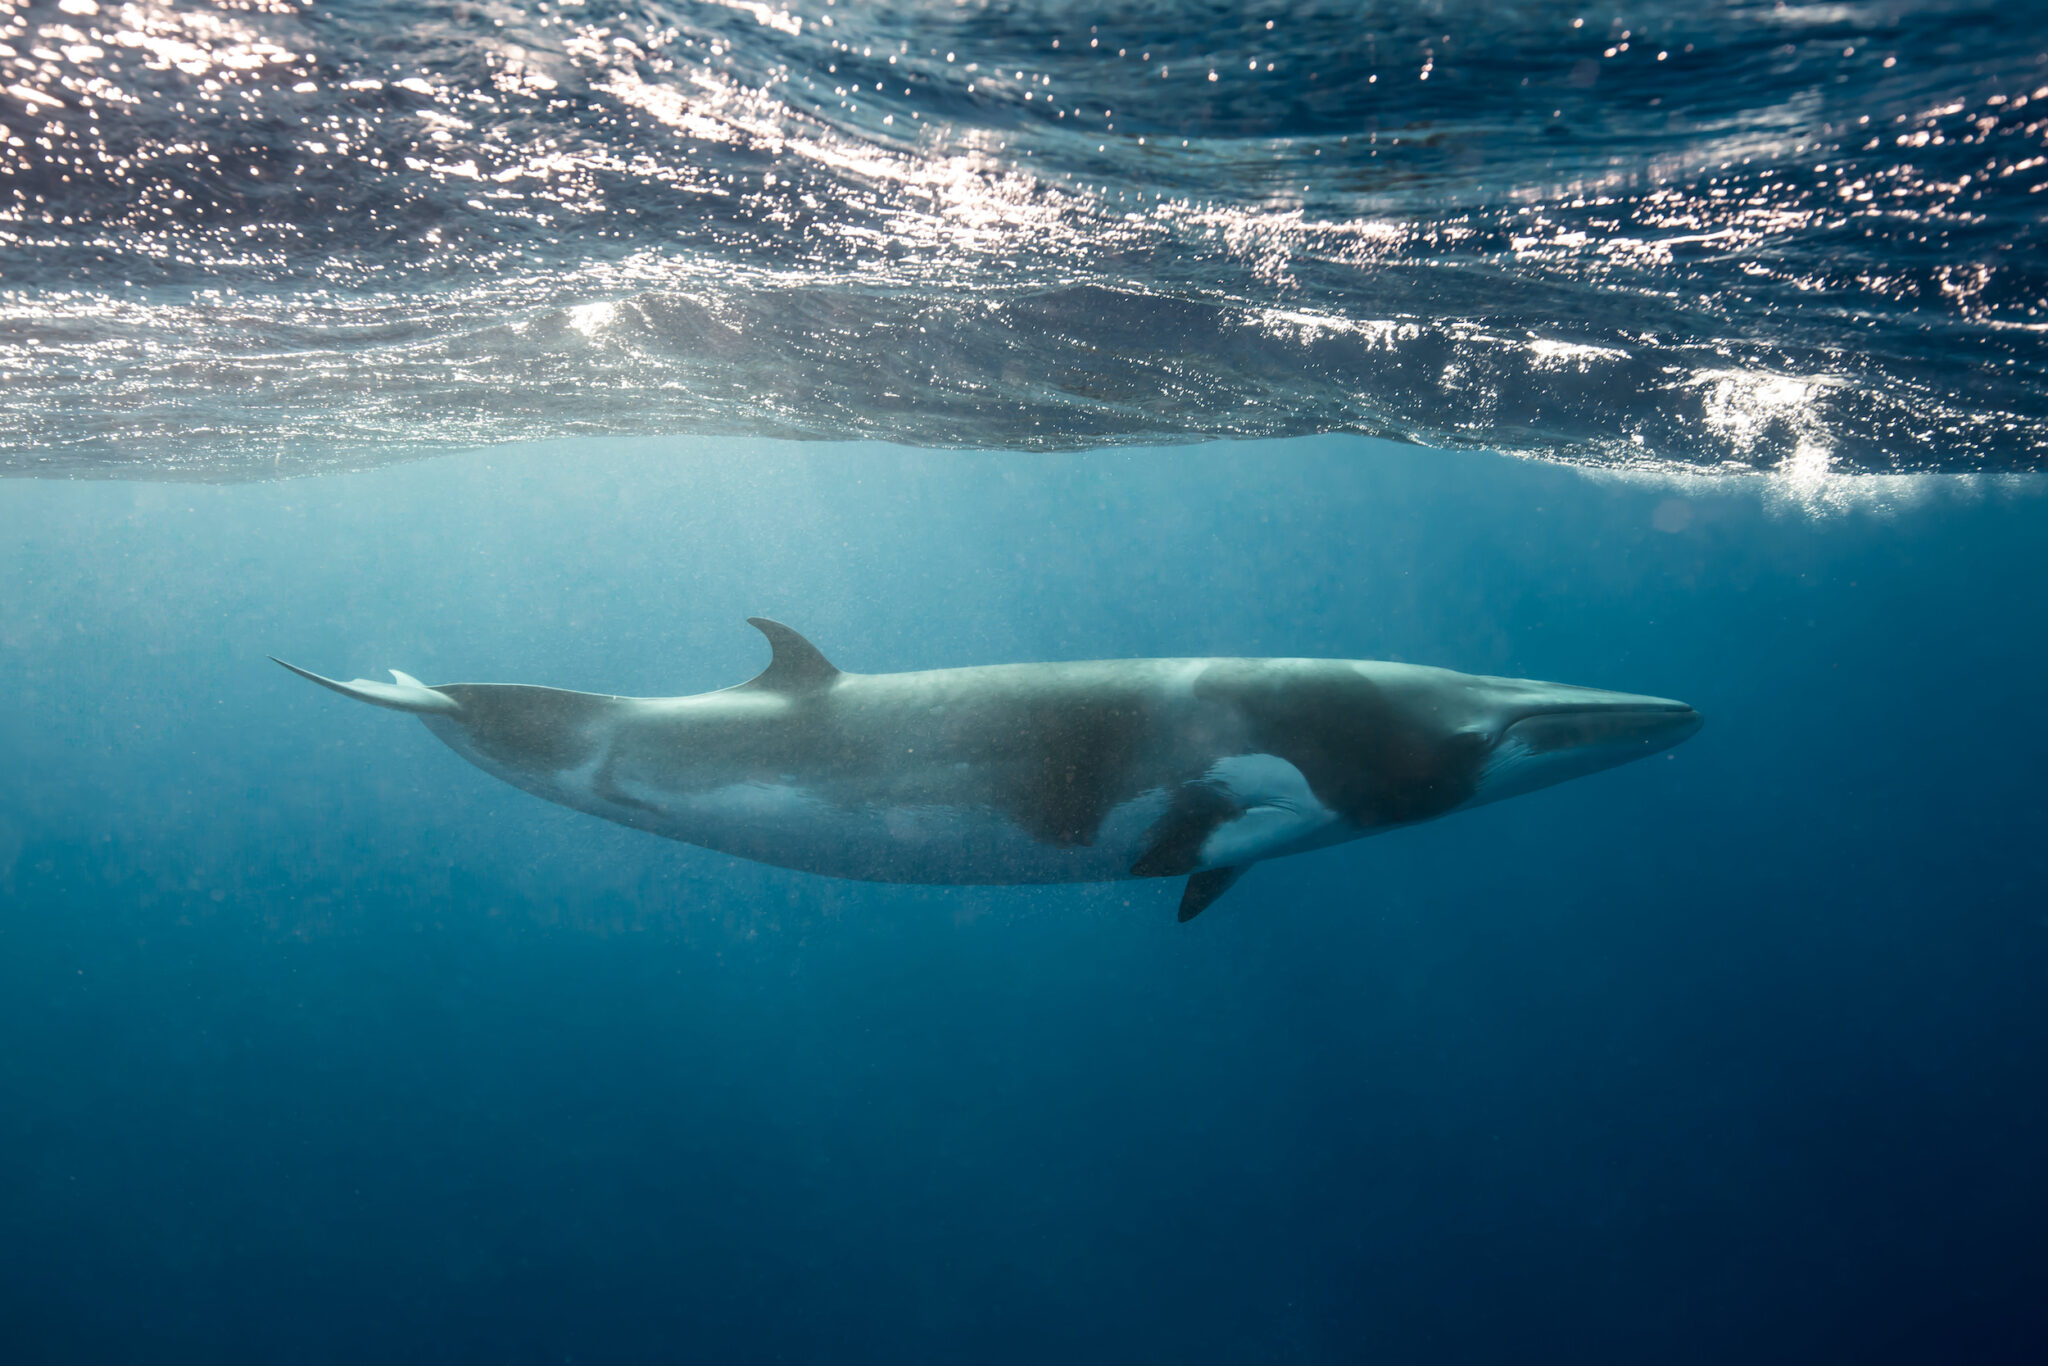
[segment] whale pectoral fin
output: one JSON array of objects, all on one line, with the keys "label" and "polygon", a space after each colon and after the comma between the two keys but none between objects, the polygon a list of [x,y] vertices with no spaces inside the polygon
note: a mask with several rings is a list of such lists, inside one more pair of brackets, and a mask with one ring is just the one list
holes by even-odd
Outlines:
[{"label": "whale pectoral fin", "polygon": [[1228,891],[1246,870],[1243,865],[1195,872],[1187,881],[1179,906],[1177,918],[1180,923],[1187,923]]},{"label": "whale pectoral fin", "polygon": [[1242,804],[1221,784],[1203,780],[1183,784],[1174,795],[1168,807],[1147,834],[1146,849],[1130,867],[1133,877],[1170,877],[1192,872],[1201,864],[1201,847],[1218,827],[1242,813]]}]

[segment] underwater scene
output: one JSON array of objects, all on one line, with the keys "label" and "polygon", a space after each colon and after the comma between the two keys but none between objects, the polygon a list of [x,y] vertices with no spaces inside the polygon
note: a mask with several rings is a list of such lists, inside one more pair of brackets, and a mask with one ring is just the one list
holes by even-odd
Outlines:
[{"label": "underwater scene", "polygon": [[1965,1],[1612,5],[1405,0],[1285,5],[533,0],[0,0],[0,905],[0,1362],[2036,1362],[2048,1355],[2048,479],[2048,11]]}]

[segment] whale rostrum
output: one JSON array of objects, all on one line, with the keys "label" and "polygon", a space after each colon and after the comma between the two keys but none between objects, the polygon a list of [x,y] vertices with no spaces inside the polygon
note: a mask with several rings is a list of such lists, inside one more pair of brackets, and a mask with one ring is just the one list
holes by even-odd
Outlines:
[{"label": "whale rostrum", "polygon": [[795,630],[765,618],[750,618],[771,644],[771,663],[753,680],[715,692],[672,698],[619,697],[516,684],[426,684],[394,670],[392,683],[332,680],[277,660],[311,682],[380,707],[415,713],[446,744],[485,771],[531,794],[641,830],[776,866],[838,877],[910,883],[1007,884],[1187,877],[1178,915],[1185,922],[1225,893],[1249,865],[1412,824],[1644,757],[1679,743],[1700,728],[1700,713],[1680,701],[1392,662],[1278,658],[1137,659],[1000,665],[885,674],[845,673]]}]

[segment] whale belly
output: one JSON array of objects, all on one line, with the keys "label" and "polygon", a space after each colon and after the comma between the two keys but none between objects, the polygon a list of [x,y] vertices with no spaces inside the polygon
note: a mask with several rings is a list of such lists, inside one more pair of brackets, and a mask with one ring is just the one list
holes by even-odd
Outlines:
[{"label": "whale belly", "polygon": [[1231,868],[1356,837],[1360,832],[1322,805],[1295,764],[1272,754],[1239,752],[1205,762],[1188,755],[1172,766],[1190,776],[1147,788],[1079,817],[1060,809],[1060,795],[1028,786],[1043,764],[991,770],[960,762],[813,777],[799,772],[737,774],[675,761],[673,749],[637,750],[620,744],[616,728],[598,736],[565,767],[512,764],[473,743],[464,729],[434,715],[422,719],[454,749],[486,771],[535,795],[640,830],[739,857],[805,872],[863,880],[937,884],[1011,884],[1107,881]]},{"label": "whale belly", "polygon": [[855,879],[934,884],[1011,884],[1117,880],[1130,877],[1149,830],[1167,804],[1163,793],[1148,793],[1111,810],[1090,842],[1062,845],[1039,839],[997,808],[972,802],[891,802],[836,799],[795,783],[737,782],[685,793],[621,790],[624,800],[584,806],[586,810],[680,841],[795,870]]}]

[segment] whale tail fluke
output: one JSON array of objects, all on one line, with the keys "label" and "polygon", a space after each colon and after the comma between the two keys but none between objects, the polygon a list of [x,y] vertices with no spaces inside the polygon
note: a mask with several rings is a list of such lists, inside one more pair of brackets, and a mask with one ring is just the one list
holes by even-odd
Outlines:
[{"label": "whale tail fluke", "polygon": [[395,682],[387,684],[365,679],[357,679],[345,682],[324,677],[272,656],[271,660],[297,675],[328,689],[377,706],[418,714],[458,712],[459,706],[455,699],[400,671],[391,671]]}]

